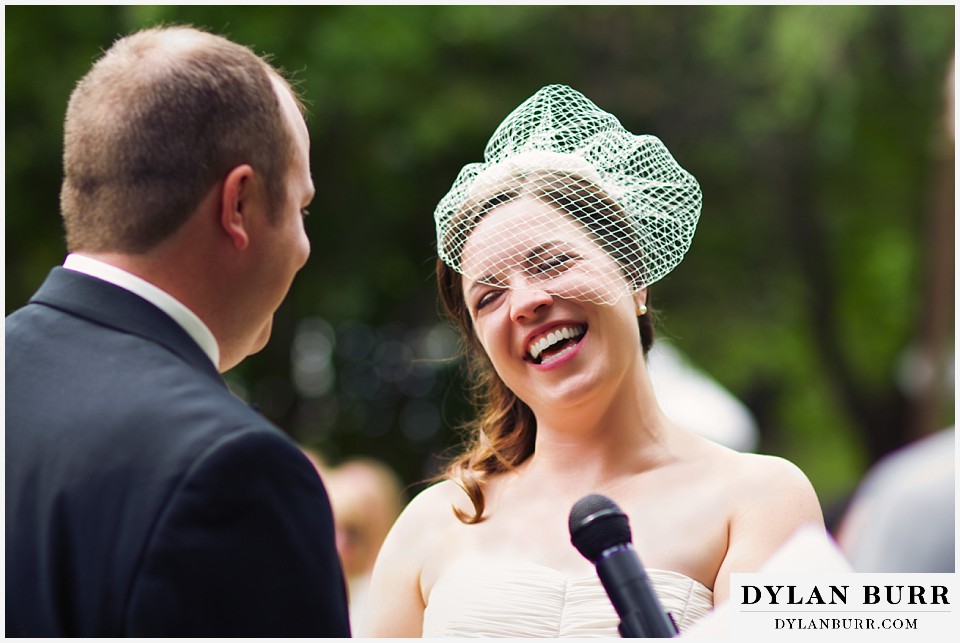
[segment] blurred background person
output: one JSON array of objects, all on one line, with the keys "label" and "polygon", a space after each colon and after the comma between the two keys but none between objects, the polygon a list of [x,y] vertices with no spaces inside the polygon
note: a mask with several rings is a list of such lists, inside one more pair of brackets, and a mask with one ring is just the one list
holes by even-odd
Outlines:
[{"label": "blurred background person", "polygon": [[868,473],[854,495],[840,524],[837,540],[855,571],[892,573],[955,572],[955,536],[956,514],[955,481],[955,428],[951,427],[921,439],[883,458]]},{"label": "blurred background person", "polygon": [[389,466],[375,459],[356,457],[345,461],[334,467],[325,467],[323,477],[329,494],[333,512],[337,546],[346,578],[351,622],[355,626],[359,621],[364,608],[371,573],[382,544],[394,522],[404,507],[406,500],[401,480]]}]

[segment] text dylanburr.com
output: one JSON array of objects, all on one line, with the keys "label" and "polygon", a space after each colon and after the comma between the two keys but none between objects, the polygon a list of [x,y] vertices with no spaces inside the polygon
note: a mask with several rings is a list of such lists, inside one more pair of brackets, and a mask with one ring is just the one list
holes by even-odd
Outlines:
[{"label": "text dylanburr.com", "polygon": [[734,608],[730,634],[738,637],[746,635],[778,639],[804,637],[825,640],[875,640],[879,637],[885,640],[918,641],[953,640],[960,627],[960,613],[956,606],[960,596],[955,574],[869,574],[865,573],[795,574],[732,574],[730,601]]}]

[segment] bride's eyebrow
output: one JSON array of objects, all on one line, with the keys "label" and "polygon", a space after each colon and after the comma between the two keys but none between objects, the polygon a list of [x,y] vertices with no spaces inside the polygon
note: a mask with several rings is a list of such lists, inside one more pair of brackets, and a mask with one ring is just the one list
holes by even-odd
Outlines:
[{"label": "bride's eyebrow", "polygon": [[506,282],[495,273],[490,273],[483,276],[474,281],[467,287],[466,291],[468,295],[480,286],[486,286],[503,287]]}]

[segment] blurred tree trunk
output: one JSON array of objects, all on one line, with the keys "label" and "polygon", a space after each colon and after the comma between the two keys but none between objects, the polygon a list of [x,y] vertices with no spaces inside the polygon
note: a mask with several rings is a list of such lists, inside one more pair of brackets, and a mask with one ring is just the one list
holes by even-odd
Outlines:
[{"label": "blurred tree trunk", "polygon": [[817,160],[809,138],[803,131],[795,131],[769,148],[776,159],[766,164],[786,211],[782,213],[786,232],[793,237],[792,243],[785,244],[795,252],[795,261],[808,293],[805,310],[809,320],[810,335],[823,368],[824,377],[831,387],[837,402],[849,416],[867,452],[869,461],[873,462],[908,441],[907,418],[912,415],[911,402],[900,390],[891,377],[880,389],[872,389],[855,367],[850,349],[844,341],[839,311],[841,300],[838,276],[828,244],[830,235],[825,223],[830,215],[817,197],[817,185],[812,175]]},{"label": "blurred tree trunk", "polygon": [[[952,132],[945,132],[941,143],[936,145],[929,214],[925,231],[924,276],[916,345],[914,349],[915,381],[909,390],[913,396],[908,438],[916,439],[942,428],[944,421],[945,394],[948,383],[948,366],[953,350],[951,339],[954,322],[955,290],[955,177],[954,142]],[[953,119],[953,105],[951,99],[945,112],[946,118]],[[952,78],[947,84],[949,95],[953,93]]]}]

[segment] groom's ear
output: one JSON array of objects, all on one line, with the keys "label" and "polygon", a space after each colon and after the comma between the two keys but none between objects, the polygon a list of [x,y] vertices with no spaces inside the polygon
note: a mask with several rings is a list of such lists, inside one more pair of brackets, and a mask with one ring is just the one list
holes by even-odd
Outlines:
[{"label": "groom's ear", "polygon": [[219,223],[224,232],[230,239],[236,249],[243,250],[249,245],[249,217],[256,190],[254,169],[249,165],[244,164],[235,167],[227,175],[222,183]]}]

